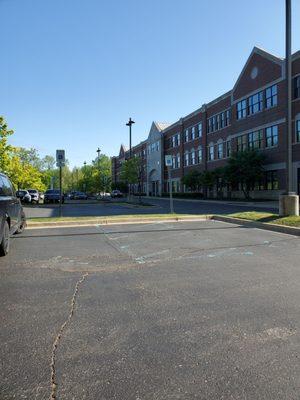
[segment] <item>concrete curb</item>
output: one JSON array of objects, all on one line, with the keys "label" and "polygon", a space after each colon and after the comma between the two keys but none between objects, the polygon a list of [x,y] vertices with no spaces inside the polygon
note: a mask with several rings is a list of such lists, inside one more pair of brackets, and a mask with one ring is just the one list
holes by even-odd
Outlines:
[{"label": "concrete curb", "polygon": [[213,217],[209,215],[199,215],[199,217],[184,217],[162,218],[151,218],[129,219],[121,218],[113,219],[105,218],[95,221],[95,219],[91,220],[79,221],[66,221],[44,222],[30,223],[30,221],[27,221],[27,229],[53,228],[69,227],[92,226],[104,225],[129,224],[144,224],[158,222],[170,222],[199,221],[203,221],[208,220]]},{"label": "concrete curb", "polygon": [[247,220],[243,219],[224,216],[218,215],[214,215],[210,218],[217,221],[218,221],[237,224],[240,225],[251,228],[255,227],[255,228],[282,233],[296,236],[300,236],[300,228],[280,225],[268,223]]},{"label": "concrete curb", "polygon": [[200,216],[192,217],[186,216],[159,218],[141,218],[137,219],[119,218],[112,219],[108,218],[102,218],[97,220],[93,219],[82,221],[69,221],[41,222],[33,223],[27,222],[27,229],[55,228],[70,227],[99,226],[97,225],[110,225],[143,224],[159,222],[188,222],[192,221],[196,222],[199,221],[213,220],[241,225],[245,226],[245,227],[262,229],[296,236],[300,236],[300,228],[253,221],[220,215],[198,215]]}]

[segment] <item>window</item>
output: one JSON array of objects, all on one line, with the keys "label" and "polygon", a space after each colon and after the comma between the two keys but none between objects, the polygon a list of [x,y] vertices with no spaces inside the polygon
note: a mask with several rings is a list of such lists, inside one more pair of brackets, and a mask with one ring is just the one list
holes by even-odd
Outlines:
[{"label": "window", "polygon": [[196,163],[196,154],[194,149],[192,149],[191,154],[191,165],[195,165]]},{"label": "window", "polygon": [[262,110],[263,106],[263,92],[260,92],[253,95],[248,98],[248,114],[251,115],[256,113]]},{"label": "window", "polygon": [[296,99],[300,97],[300,76],[298,76],[294,78],[293,83],[294,98]]},{"label": "window", "polygon": [[195,128],[193,125],[191,132],[191,140],[194,140],[196,136],[195,133]]},{"label": "window", "polygon": [[208,133],[212,132],[212,120],[210,117],[208,120]]},{"label": "window", "polygon": [[176,157],[174,156],[172,156],[172,168],[175,169],[176,167]]},{"label": "window", "polygon": [[243,100],[237,103],[237,119],[241,119],[245,117],[246,117],[247,113],[247,101],[245,100]]},{"label": "window", "polygon": [[297,120],[296,123],[296,142],[300,143],[300,120]]},{"label": "window", "polygon": [[12,196],[13,194],[13,190],[11,185],[9,181],[5,176],[1,176],[0,179],[0,194],[2,194],[4,196]]},{"label": "window", "polygon": [[248,134],[248,145],[250,149],[258,149],[262,147],[262,132],[261,130],[259,131],[252,132]]},{"label": "window", "polygon": [[184,162],[185,166],[189,166],[189,154],[190,153],[186,152],[185,153],[184,161],[185,160]]},{"label": "window", "polygon": [[237,139],[237,150],[238,152],[243,151],[247,148],[247,135],[242,135],[244,136],[239,136]]},{"label": "window", "polygon": [[214,132],[216,129],[216,118],[214,115],[212,118],[212,131]]},{"label": "window", "polygon": [[231,142],[232,141],[228,140],[226,142],[226,157],[230,157],[231,153]]},{"label": "window", "polygon": [[225,123],[225,114],[223,111],[221,114],[220,125],[221,129],[222,128],[226,126]]},{"label": "window", "polygon": [[265,107],[268,108],[272,107],[277,105],[277,85],[273,85],[265,90]]},{"label": "window", "polygon": [[208,153],[208,157],[209,161],[214,160],[214,145],[210,145],[208,149],[209,150]]},{"label": "window", "polygon": [[198,163],[201,163],[202,161],[202,146],[199,146],[198,149]]},{"label": "window", "polygon": [[272,147],[277,145],[278,143],[278,126],[276,125],[271,127],[266,128],[266,148]]},{"label": "window", "polygon": [[181,163],[181,159],[180,154],[177,154],[177,168],[180,168]]},{"label": "window", "polygon": [[189,131],[187,128],[185,131],[185,142],[188,142],[189,140]]},{"label": "window", "polygon": [[199,138],[202,137],[202,123],[201,121],[198,125],[198,134]]},{"label": "window", "polygon": [[229,126],[230,122],[230,112],[228,109],[225,113],[225,126]]},{"label": "window", "polygon": [[216,130],[219,130],[221,127],[220,119],[220,115],[219,113],[216,117]]},{"label": "window", "polygon": [[178,133],[177,136],[177,144],[179,147],[180,143],[180,133]]},{"label": "window", "polygon": [[158,151],[159,151],[159,142],[158,140],[155,144],[155,150]]},{"label": "window", "polygon": [[172,146],[173,148],[176,147],[176,137],[174,136],[172,136]]},{"label": "window", "polygon": [[277,171],[267,171],[266,174],[266,189],[269,190],[278,190],[279,186],[278,180],[278,176]]},{"label": "window", "polygon": [[223,157],[223,143],[218,143],[217,148],[217,157],[218,159],[222,159]]}]

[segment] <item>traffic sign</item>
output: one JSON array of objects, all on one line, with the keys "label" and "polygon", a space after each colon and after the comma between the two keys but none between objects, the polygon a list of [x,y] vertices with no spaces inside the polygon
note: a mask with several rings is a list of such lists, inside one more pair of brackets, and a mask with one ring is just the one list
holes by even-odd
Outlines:
[{"label": "traffic sign", "polygon": [[61,167],[65,165],[65,150],[56,150],[56,163],[57,167]]}]

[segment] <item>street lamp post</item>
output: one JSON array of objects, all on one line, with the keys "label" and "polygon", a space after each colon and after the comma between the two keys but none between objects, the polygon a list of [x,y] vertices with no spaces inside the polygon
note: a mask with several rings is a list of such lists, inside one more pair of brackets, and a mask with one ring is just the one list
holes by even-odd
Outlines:
[{"label": "street lamp post", "polygon": [[[132,125],[136,122],[132,120],[130,116],[128,123],[127,121],[126,126],[129,126],[129,159],[133,158],[132,157]],[[129,199],[130,201],[131,191],[131,185],[129,182],[128,189]]]},{"label": "street lamp post", "polygon": [[292,152],[292,68],[291,45],[291,39],[292,35],[291,30],[291,0],[286,0],[286,54],[285,63],[286,85],[286,150],[287,154],[286,163],[286,193],[280,196],[279,201],[279,212],[280,216],[299,215],[299,197],[293,191],[293,175]]},{"label": "street lamp post", "polygon": [[132,128],[131,128],[134,123],[135,123],[131,118],[130,116],[128,123],[127,121],[126,126],[129,126],[129,156],[131,159],[132,155]]},{"label": "street lamp post", "polygon": [[99,164],[100,158],[100,153],[101,151],[99,147],[98,148],[96,151],[98,156],[97,157],[97,162],[99,173],[99,194],[101,198],[101,189],[100,185],[101,187],[100,176],[100,162]]},{"label": "street lamp post", "polygon": [[84,164],[84,172],[83,170],[84,176],[84,193],[86,190],[86,164],[87,164],[85,160],[83,164]]}]

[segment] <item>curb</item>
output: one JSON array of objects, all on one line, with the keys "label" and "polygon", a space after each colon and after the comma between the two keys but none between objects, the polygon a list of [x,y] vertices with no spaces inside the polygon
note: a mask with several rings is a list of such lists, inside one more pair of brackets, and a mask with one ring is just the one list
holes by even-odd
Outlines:
[{"label": "curb", "polygon": [[97,221],[93,220],[78,221],[52,222],[44,222],[31,223],[27,221],[27,229],[53,228],[69,227],[92,226],[105,225],[128,224],[143,224],[157,222],[169,222],[200,221],[204,221],[212,219],[212,216],[208,215],[198,216],[200,217],[182,217],[164,218],[130,219],[119,218],[117,219],[102,219]]},{"label": "curb", "polygon": [[255,227],[255,228],[267,230],[281,233],[288,234],[295,236],[300,236],[300,228],[280,225],[255,221],[252,221],[243,219],[224,216],[218,215],[214,215],[210,218],[217,221],[218,221],[237,224],[240,225],[251,228]]}]

